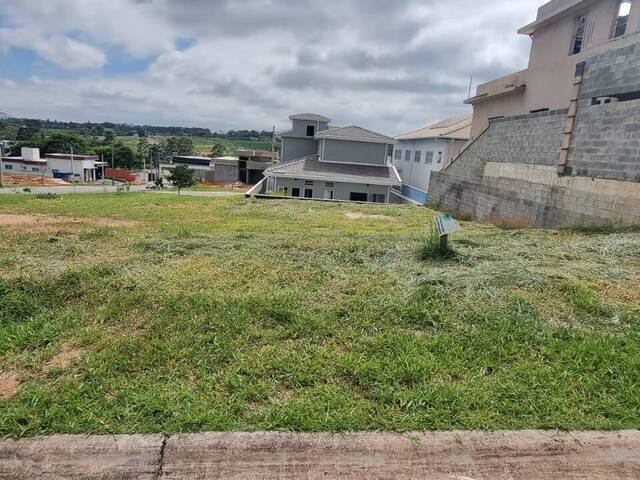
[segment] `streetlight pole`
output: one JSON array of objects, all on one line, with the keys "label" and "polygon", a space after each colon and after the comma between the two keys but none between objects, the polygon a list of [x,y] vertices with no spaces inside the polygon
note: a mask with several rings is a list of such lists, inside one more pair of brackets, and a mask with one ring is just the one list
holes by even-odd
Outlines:
[{"label": "streetlight pole", "polygon": [[4,188],[3,169],[4,146],[4,142],[0,142],[0,188]]},{"label": "streetlight pole", "polygon": [[76,194],[75,175],[75,169],[74,154],[74,150],[72,145],[71,147],[71,158],[72,174],[72,178],[73,192],[74,196]]},{"label": "streetlight pole", "polygon": [[[112,139],[111,159],[111,167],[113,171],[115,169],[114,162],[114,139]],[[115,180],[113,174],[112,177],[112,186],[115,185]]]}]

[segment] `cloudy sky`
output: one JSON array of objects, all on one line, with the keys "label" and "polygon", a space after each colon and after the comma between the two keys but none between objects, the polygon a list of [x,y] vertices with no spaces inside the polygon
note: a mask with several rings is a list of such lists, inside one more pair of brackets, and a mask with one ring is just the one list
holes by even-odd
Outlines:
[{"label": "cloudy sky", "polygon": [[468,111],[463,103],[472,74],[475,84],[525,67],[531,40],[515,34],[516,29],[532,20],[542,0],[49,0],[0,0],[0,110],[15,116],[81,121],[104,121],[208,127],[214,130],[234,128],[265,128],[286,126],[288,114],[310,110],[330,116],[336,124],[358,124],[390,135],[410,130],[448,116]]}]

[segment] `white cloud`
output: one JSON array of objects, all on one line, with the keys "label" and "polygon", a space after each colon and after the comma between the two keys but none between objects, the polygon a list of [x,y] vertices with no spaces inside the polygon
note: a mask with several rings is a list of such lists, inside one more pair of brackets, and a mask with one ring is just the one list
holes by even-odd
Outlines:
[{"label": "white cloud", "polygon": [[[405,132],[446,116],[468,111],[463,102],[471,75],[475,84],[526,67],[530,39],[515,34],[516,29],[532,19],[541,0],[487,0],[456,0],[454,8],[449,0],[327,0],[323,2],[308,0],[124,0],[16,0],[0,10],[14,30],[36,32],[36,36],[12,43],[31,48],[47,61],[93,72],[79,72],[72,81],[50,78],[38,71],[43,83],[19,85],[3,108],[30,116],[80,120],[104,120],[143,123],[204,126],[214,130],[232,128],[269,128],[273,125],[284,126],[290,113],[298,111],[317,111],[334,118],[336,123],[354,123],[386,133]],[[111,59],[149,58],[152,62],[146,72],[112,75],[105,51]],[[181,37],[190,39],[190,46],[181,52],[174,46]],[[0,32],[0,52],[4,43]]]},{"label": "white cloud", "polygon": [[38,32],[34,32],[24,28],[0,28],[0,43],[6,46],[11,46],[32,49],[42,58],[65,69],[100,69],[106,62],[106,53],[93,46],[64,36],[42,37]]}]

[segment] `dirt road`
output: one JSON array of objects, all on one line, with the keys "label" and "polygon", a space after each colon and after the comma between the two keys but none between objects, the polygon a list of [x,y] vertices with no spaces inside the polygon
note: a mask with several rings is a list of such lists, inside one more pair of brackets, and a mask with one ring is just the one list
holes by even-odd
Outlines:
[{"label": "dirt road", "polygon": [[568,433],[525,431],[488,433],[452,432],[396,434],[373,433],[341,435],[315,434],[241,433],[227,434],[213,433],[161,436],[59,436],[20,440],[0,440],[0,478],[9,480],[30,478],[53,479],[221,479],[230,480],[263,479],[323,479],[374,480],[390,479],[463,480],[580,479],[584,480],[625,479],[640,479],[640,431],[605,433]]}]

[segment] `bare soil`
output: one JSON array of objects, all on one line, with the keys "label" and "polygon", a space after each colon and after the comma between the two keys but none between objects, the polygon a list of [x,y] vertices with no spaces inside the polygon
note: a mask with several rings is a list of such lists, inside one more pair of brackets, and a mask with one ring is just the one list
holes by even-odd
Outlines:
[{"label": "bare soil", "polygon": [[21,384],[20,378],[16,372],[11,371],[3,373],[0,373],[0,400],[5,400],[9,399],[15,395],[20,390]]},{"label": "bare soil", "polygon": [[83,352],[68,345],[63,345],[61,351],[47,362],[45,364],[43,370],[44,373],[47,373],[53,369],[59,368],[62,369],[66,368],[69,366],[79,358],[80,358]]}]

